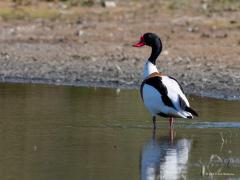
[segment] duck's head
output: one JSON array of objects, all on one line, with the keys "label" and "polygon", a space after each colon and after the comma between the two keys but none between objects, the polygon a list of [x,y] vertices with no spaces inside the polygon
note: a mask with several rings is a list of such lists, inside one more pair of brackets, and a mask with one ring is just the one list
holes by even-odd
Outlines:
[{"label": "duck's head", "polygon": [[145,45],[152,47],[152,51],[151,55],[148,60],[154,64],[155,64],[155,62],[160,53],[161,53],[162,49],[162,44],[161,40],[159,36],[153,33],[145,33],[144,35],[140,37],[140,41],[132,46],[137,47],[141,47]]},{"label": "duck's head", "polygon": [[149,46],[153,48],[160,47],[162,46],[161,40],[160,40],[159,36],[153,33],[146,33],[140,37],[140,41],[132,46],[137,47],[141,47],[145,45]]}]

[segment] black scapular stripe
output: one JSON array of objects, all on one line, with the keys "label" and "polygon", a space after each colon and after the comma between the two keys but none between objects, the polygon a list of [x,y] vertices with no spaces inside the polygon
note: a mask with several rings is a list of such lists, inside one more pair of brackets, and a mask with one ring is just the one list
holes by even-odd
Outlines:
[{"label": "black scapular stripe", "polygon": [[185,109],[187,106],[186,102],[182,99],[180,95],[178,95],[179,99],[179,104],[181,108],[181,109],[185,110]]},{"label": "black scapular stripe", "polygon": [[163,102],[165,105],[173,108],[176,109],[171,100],[168,96],[167,94],[168,94],[167,88],[166,87],[162,82],[162,78],[158,76],[156,76],[145,80],[145,84],[147,84],[153,87],[158,90],[159,93],[161,94]]}]

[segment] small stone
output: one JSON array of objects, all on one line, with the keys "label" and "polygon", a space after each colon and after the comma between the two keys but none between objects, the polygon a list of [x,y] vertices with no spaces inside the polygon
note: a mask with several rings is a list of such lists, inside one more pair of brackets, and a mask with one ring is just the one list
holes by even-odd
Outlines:
[{"label": "small stone", "polygon": [[32,57],[33,62],[34,61],[37,61],[37,58],[36,57]]},{"label": "small stone", "polygon": [[58,42],[63,43],[65,41],[65,37],[60,37],[59,39],[58,37]]},{"label": "small stone", "polygon": [[9,55],[9,54],[5,52],[1,52],[0,55],[2,56],[7,60],[8,60],[10,56]]},{"label": "small stone", "polygon": [[97,60],[95,57],[91,57],[91,61],[94,62]]},{"label": "small stone", "polygon": [[188,27],[187,30],[189,32],[193,32],[193,27]]},{"label": "small stone", "polygon": [[48,3],[48,8],[54,8],[54,4],[52,3]]},{"label": "small stone", "polygon": [[11,28],[10,30],[9,28],[9,31],[11,35],[15,35],[17,31],[15,28]]},{"label": "small stone", "polygon": [[32,36],[27,39],[30,41],[34,41],[34,36],[33,38]]},{"label": "small stone", "polygon": [[207,33],[202,33],[201,37],[206,38],[210,38],[210,35]]},{"label": "small stone", "polygon": [[190,32],[197,32],[198,30],[198,28],[196,27],[188,27],[187,31]]},{"label": "small stone", "polygon": [[84,35],[85,32],[81,30],[79,30],[76,32],[76,36],[80,36]]},{"label": "small stone", "polygon": [[119,73],[122,73],[122,70],[119,65],[116,65],[116,67]]},{"label": "small stone", "polygon": [[230,24],[236,24],[238,22],[235,20],[230,20]]},{"label": "small stone", "polygon": [[62,3],[60,3],[59,6],[59,8],[63,9],[67,9],[68,7],[66,4]]},{"label": "small stone", "polygon": [[207,9],[208,11],[208,5],[209,4],[206,3],[202,4],[202,9],[206,11]]},{"label": "small stone", "polygon": [[116,7],[116,2],[112,1],[103,1],[102,4],[103,7],[110,8]]},{"label": "small stone", "polygon": [[222,34],[219,34],[214,37],[216,38],[227,38],[228,36],[228,34],[226,33]]},{"label": "small stone", "polygon": [[169,51],[165,50],[161,53],[164,55],[169,55]]}]

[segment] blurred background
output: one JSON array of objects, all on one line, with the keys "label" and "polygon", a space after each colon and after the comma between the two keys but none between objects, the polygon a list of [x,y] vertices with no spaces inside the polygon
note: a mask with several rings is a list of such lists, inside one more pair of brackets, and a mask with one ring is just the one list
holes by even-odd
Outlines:
[{"label": "blurred background", "polygon": [[[0,0],[0,151],[0,179],[46,180],[73,179],[121,179],[159,179],[163,176],[170,175],[168,179],[239,179],[240,156],[239,149],[240,101],[226,101],[226,99],[240,99],[240,0],[120,0],[116,1],[106,0]],[[136,43],[145,32],[155,32],[162,38],[163,50],[157,62],[159,70],[177,79],[183,87],[193,108],[199,113],[199,117],[191,121],[176,120],[175,131],[168,131],[168,121],[158,117],[157,132],[153,134],[151,118],[142,102],[138,89],[142,80],[143,66],[151,51],[149,47],[133,48],[132,44]],[[84,86],[88,87],[50,86],[45,84]],[[27,83],[42,83],[45,85],[8,83],[8,82]],[[198,95],[220,98],[222,100],[200,97]],[[198,96],[188,96],[193,93]],[[210,173],[216,173],[214,177]]]}]

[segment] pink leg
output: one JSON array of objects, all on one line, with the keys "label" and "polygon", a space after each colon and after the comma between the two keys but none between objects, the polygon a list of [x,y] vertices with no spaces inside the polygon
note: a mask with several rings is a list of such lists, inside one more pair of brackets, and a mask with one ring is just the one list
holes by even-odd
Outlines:
[{"label": "pink leg", "polygon": [[170,128],[173,128],[173,118],[171,117],[170,116],[169,123]]}]

